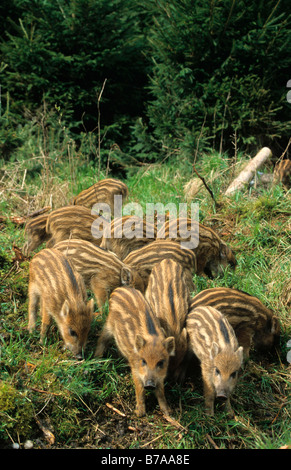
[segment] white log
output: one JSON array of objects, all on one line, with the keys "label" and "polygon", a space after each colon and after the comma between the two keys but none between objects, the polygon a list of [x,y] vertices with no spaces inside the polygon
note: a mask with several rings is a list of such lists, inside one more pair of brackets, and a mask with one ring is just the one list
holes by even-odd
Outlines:
[{"label": "white log", "polygon": [[225,195],[229,195],[234,192],[238,190],[243,188],[247,183],[249,183],[254,176],[257,169],[261,167],[272,154],[271,150],[267,147],[263,147],[257,154],[246,166],[229,186],[225,192]]}]

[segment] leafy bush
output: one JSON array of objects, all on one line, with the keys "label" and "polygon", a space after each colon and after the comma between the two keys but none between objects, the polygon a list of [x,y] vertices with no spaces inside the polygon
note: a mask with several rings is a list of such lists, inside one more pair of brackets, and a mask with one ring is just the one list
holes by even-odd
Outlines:
[{"label": "leafy bush", "polygon": [[195,0],[168,1],[164,0],[108,0],[51,1],[4,0],[0,8],[0,19],[2,26],[0,50],[0,75],[2,102],[0,117],[3,126],[0,135],[0,150],[5,158],[10,158],[23,141],[19,139],[18,126],[31,122],[40,108],[46,106],[49,113],[58,110],[63,124],[79,146],[83,145],[84,130],[91,158],[100,161],[100,152],[91,152],[94,131],[98,131],[98,147],[102,146],[105,152],[102,163],[106,165],[109,155],[114,157],[116,168],[121,169],[133,159],[140,161],[156,161],[172,154],[191,160],[202,150],[233,151],[233,140],[240,150],[257,150],[259,146],[267,145],[280,152],[285,149],[291,128],[289,113],[290,105],[286,99],[291,57],[290,30],[291,23],[287,0],[250,2],[243,0],[218,2]]},{"label": "leafy bush", "polygon": [[[62,0],[58,2],[44,2],[20,0],[13,0],[17,16],[6,18],[11,13],[11,9],[0,11],[2,21],[6,28],[6,33],[3,37],[0,50],[3,67],[0,74],[5,107],[5,95],[9,92],[11,112],[23,117],[24,110],[35,111],[45,99],[48,108],[60,107],[66,122],[80,130],[91,130],[97,127],[98,121],[97,103],[103,84],[107,80],[103,96],[104,106],[102,112],[102,117],[104,125],[116,123],[125,116],[129,119],[141,112],[144,94],[142,85],[146,81],[145,66],[146,61],[142,53],[143,37],[140,33],[134,1],[108,0],[68,2]],[[113,137],[115,129],[111,129]]]},{"label": "leafy bush", "polygon": [[290,64],[290,17],[288,13],[287,2],[247,2],[243,0],[235,2],[231,0],[219,2],[192,0],[182,0],[178,2],[157,1],[148,3],[150,8],[155,8],[155,22],[149,37],[154,66],[149,89],[153,97],[147,108],[148,117],[156,139],[163,142],[166,148],[178,148],[192,156],[198,145],[200,149],[211,148],[229,150],[232,146],[233,135],[235,134],[239,145],[244,147],[270,145],[284,137],[289,137],[291,125],[289,114],[290,106],[286,100],[286,86]]}]

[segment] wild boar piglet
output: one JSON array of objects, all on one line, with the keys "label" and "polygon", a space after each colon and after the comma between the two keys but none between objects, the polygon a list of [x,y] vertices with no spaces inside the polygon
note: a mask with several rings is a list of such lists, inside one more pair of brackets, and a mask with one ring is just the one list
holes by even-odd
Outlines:
[{"label": "wild boar piglet", "polygon": [[200,361],[203,382],[206,413],[210,415],[214,415],[214,406],[215,398],[218,397],[225,399],[225,407],[228,414],[232,415],[233,413],[230,403],[230,396],[236,385],[239,371],[243,361],[243,348],[239,346],[233,329],[225,317],[217,310],[211,307],[206,307],[202,306],[190,310],[186,322],[186,326],[189,337],[190,347]]},{"label": "wild boar piglet", "polygon": [[153,241],[156,235],[156,228],[154,222],[153,224],[142,218],[137,216],[129,215],[130,216],[116,217],[108,224],[104,230],[103,236],[100,245],[100,247],[113,252],[122,260],[125,260],[126,256],[133,251],[145,246],[152,241]]},{"label": "wild boar piglet", "polygon": [[139,417],[144,415],[146,411],[145,404],[145,390],[150,389],[154,389],[160,408],[164,414],[168,415],[170,412],[165,396],[164,389],[164,383],[167,373],[169,357],[175,353],[175,342],[174,337],[168,337],[166,338],[150,306],[142,294],[134,288],[126,287],[121,287],[114,290],[109,301],[109,313],[103,329],[98,341],[95,356],[102,356],[111,339],[114,338],[117,346],[122,355],[128,360],[131,370],[135,387],[136,401],[136,413]]},{"label": "wild boar piglet", "polygon": [[53,248],[55,244],[61,241],[69,239],[81,239],[89,241],[95,245],[99,246],[102,239],[103,232],[108,223],[103,217],[98,215],[86,207],[75,205],[71,205],[56,209],[48,215],[46,226],[46,232],[50,237],[46,245],[47,248]]},{"label": "wild boar piglet", "polygon": [[248,359],[251,346],[262,351],[271,350],[278,344],[281,330],[278,318],[275,316],[273,311],[267,307],[256,297],[237,289],[220,287],[203,290],[191,299],[191,309],[201,306],[209,306],[217,309],[225,316],[233,328],[235,332],[239,345],[243,346],[244,352],[244,357]]},{"label": "wild boar piglet", "polygon": [[181,217],[176,219],[168,220],[159,229],[157,233],[157,239],[171,239],[183,244],[183,248],[191,249],[195,253],[197,260],[197,275],[206,275],[212,278],[219,276],[227,266],[234,270],[237,262],[234,254],[229,246],[224,243],[216,232],[210,228],[190,218],[185,217]]},{"label": "wild boar piglet", "polygon": [[128,194],[128,188],[126,184],[119,180],[111,178],[106,178],[108,179],[101,180],[86,189],[82,191],[76,196],[73,199],[73,205],[80,205],[88,208],[92,208],[96,204],[100,203],[108,205],[113,216],[114,206],[114,196],[122,196],[122,202],[127,198]]},{"label": "wild boar piglet", "polygon": [[34,256],[30,262],[29,273],[29,317],[28,328],[31,333],[36,325],[37,312],[40,305],[41,323],[41,343],[43,343],[52,318],[56,321],[59,330],[66,346],[76,357],[80,357],[85,347],[93,316],[93,312],[94,300],[87,301],[86,289],[81,276],[75,271],[67,258],[57,250],[51,249],[44,249]]},{"label": "wild boar piglet", "polygon": [[124,262],[137,270],[143,280],[145,287],[147,286],[149,277],[150,274],[155,265],[165,259],[171,259],[176,262],[179,263],[182,268],[187,285],[190,291],[194,291],[195,287],[193,280],[193,276],[197,269],[196,255],[193,251],[186,248],[181,247],[180,243],[170,240],[157,239],[146,245],[129,253],[124,260]]},{"label": "wild boar piglet", "polygon": [[282,183],[283,187],[288,190],[291,186],[291,160],[287,159],[277,162],[277,163],[274,170],[273,178],[273,182],[276,183]]},{"label": "wild boar piglet", "polygon": [[70,260],[76,271],[81,274],[87,288],[93,292],[100,312],[103,310],[104,305],[110,294],[116,288],[125,285],[134,287],[143,292],[144,288],[143,282],[138,273],[135,269],[128,266],[123,262],[112,252],[100,248],[85,240],[77,239],[69,239],[56,244],[53,248],[60,251]]},{"label": "wild boar piglet", "polygon": [[169,368],[169,377],[175,380],[179,379],[182,380],[184,376],[184,370],[182,365],[188,349],[188,344],[186,328],[186,318],[188,313],[190,301],[190,293],[186,281],[182,266],[177,262],[171,259],[166,259],[155,265],[149,277],[148,286],[146,290],[145,296],[151,306],[153,311],[157,317],[161,326],[165,332],[167,336],[173,336],[175,339],[175,355],[170,357]]},{"label": "wild boar piglet", "polygon": [[27,221],[25,228],[25,233],[26,241],[23,247],[23,252],[27,257],[33,251],[50,238],[46,231],[46,225],[48,214],[42,214]]}]

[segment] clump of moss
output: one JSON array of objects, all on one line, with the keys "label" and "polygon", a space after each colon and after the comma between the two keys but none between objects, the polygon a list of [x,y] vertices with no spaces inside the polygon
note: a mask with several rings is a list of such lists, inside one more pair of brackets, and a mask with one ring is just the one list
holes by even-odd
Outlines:
[{"label": "clump of moss", "polygon": [[272,198],[267,195],[263,195],[259,197],[258,198],[258,199],[254,201],[253,206],[253,210],[257,216],[261,219],[269,218],[276,207],[277,206],[277,202],[275,198]]},{"label": "clump of moss", "polygon": [[33,407],[27,396],[27,392],[22,392],[18,390],[11,384],[1,381],[0,384],[0,436],[3,438],[7,438],[6,429],[15,440],[19,437],[26,438],[30,437],[32,426],[32,421],[34,417],[34,412]]},{"label": "clump of moss", "polygon": [[1,413],[13,410],[15,407],[15,403],[17,395],[17,390],[11,385],[7,383],[1,381],[0,384],[0,413]]}]

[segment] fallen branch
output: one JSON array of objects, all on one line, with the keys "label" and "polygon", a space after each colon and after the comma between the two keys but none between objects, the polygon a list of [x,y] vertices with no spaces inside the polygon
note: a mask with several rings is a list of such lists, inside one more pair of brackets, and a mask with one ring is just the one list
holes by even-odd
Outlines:
[{"label": "fallen branch", "polygon": [[225,192],[225,195],[229,195],[234,192],[238,190],[243,188],[254,176],[257,170],[265,163],[267,159],[271,157],[272,153],[268,147],[263,147],[257,154],[246,166],[230,185]]}]

